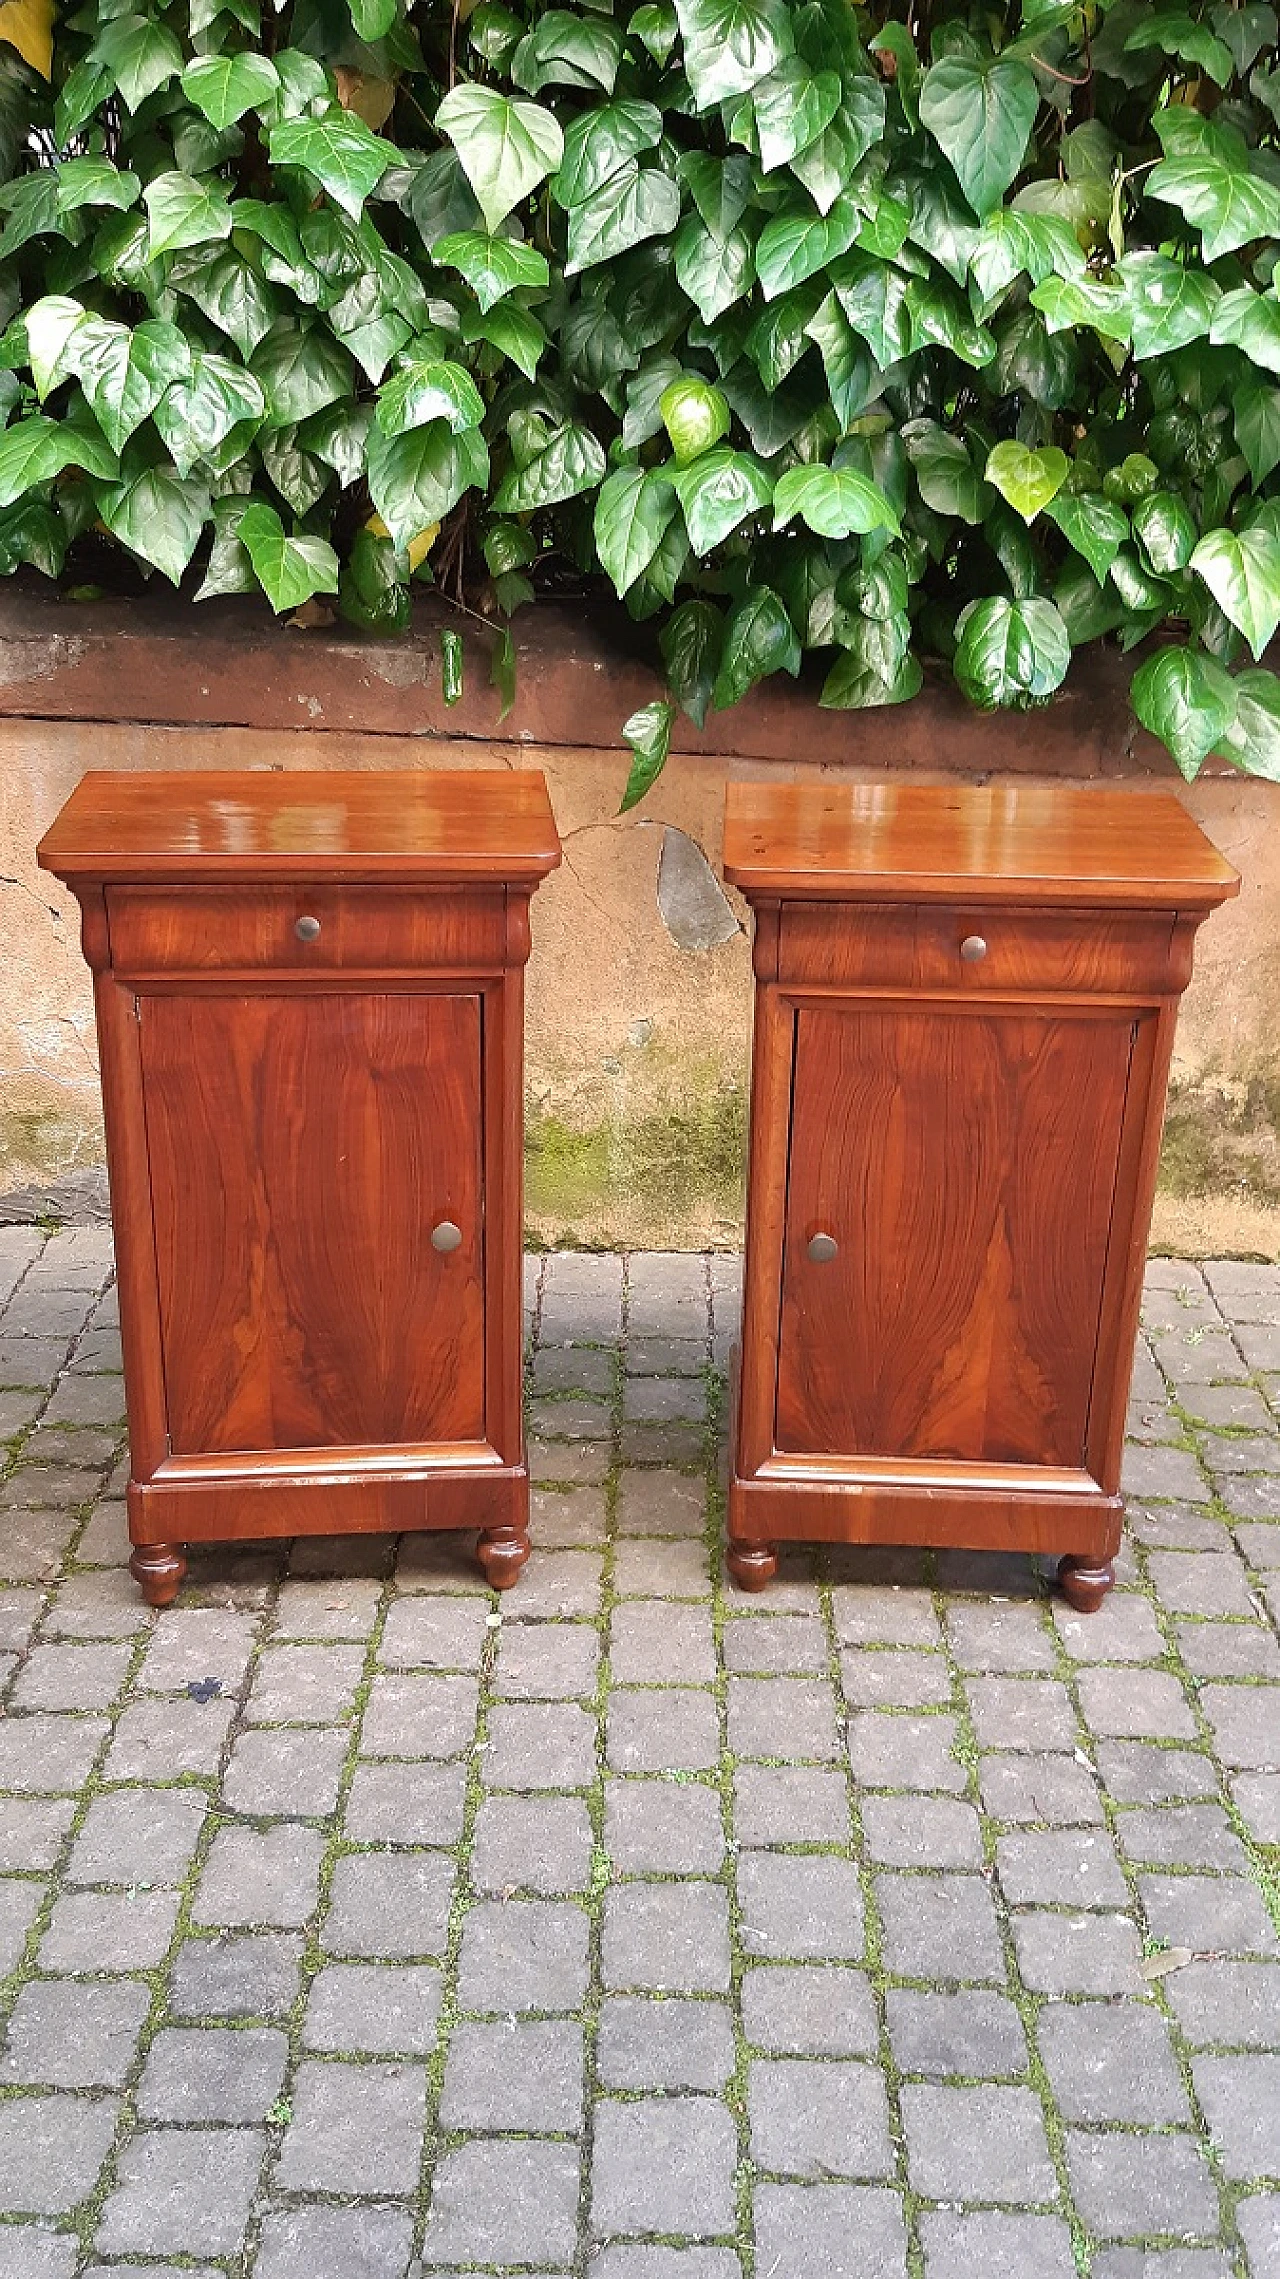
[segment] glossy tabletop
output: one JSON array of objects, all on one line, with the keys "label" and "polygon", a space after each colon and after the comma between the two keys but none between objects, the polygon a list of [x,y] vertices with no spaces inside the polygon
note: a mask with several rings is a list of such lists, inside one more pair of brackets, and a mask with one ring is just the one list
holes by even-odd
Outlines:
[{"label": "glossy tabletop", "polygon": [[724,876],[748,893],[774,897],[914,902],[978,897],[984,902],[1190,908],[1210,908],[1239,891],[1239,876],[1170,792],[1086,789],[1065,785],[943,786],[732,781],[726,789]]},{"label": "glossy tabletop", "polygon": [[271,878],[400,879],[421,882],[482,881],[534,884],[560,863],[559,843],[543,774],[538,770],[423,770],[392,773],[350,771],[87,773],[37,849],[41,866],[61,877],[127,880]]}]

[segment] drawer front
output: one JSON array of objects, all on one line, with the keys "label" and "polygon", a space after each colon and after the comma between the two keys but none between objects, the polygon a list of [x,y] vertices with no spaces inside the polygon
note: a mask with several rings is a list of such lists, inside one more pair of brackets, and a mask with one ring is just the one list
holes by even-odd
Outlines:
[{"label": "drawer front", "polygon": [[1058,991],[1071,994],[1159,992],[1178,986],[1170,973],[1174,920],[1168,913],[1038,912],[964,905],[787,904],[781,913],[780,978],[789,985],[815,984],[855,989],[955,990],[975,994],[1014,991]]},{"label": "drawer front", "polygon": [[341,970],[392,971],[411,969],[475,970],[502,966],[506,900],[501,888],[463,892],[400,887],[303,885],[274,888],[228,887],[193,889],[109,888],[106,895],[113,967],[120,974],[211,973],[273,969],[296,974]]}]

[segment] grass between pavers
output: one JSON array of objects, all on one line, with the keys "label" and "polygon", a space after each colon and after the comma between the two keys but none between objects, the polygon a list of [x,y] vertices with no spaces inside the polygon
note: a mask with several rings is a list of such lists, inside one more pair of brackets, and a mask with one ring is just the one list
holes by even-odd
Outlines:
[{"label": "grass between pavers", "polygon": [[[738,2007],[742,1973],[746,1960],[741,1947],[741,1925],[735,1909],[731,1916],[731,1934],[734,1974],[734,2013],[737,2036],[737,2062],[729,2093],[730,2108],[736,2109],[742,2150],[738,2173],[739,2219],[736,2244],[744,2255],[747,2271],[751,2272],[752,2243],[749,2195],[754,2180],[745,2130],[745,2094],[748,2048],[743,2038]],[[905,2168],[897,2101],[898,2082],[893,2072],[893,2059],[884,2024],[884,2000],[887,1984],[880,1951],[878,1921],[875,1909],[870,1866],[855,1816],[856,1835],[853,1844],[847,1847],[805,1847],[840,1852],[858,1859],[861,1867],[868,1929],[866,1967],[880,2006],[881,2030],[881,2062],[890,2091],[891,2112],[894,2118],[894,2132],[903,2183],[906,2188]],[[1009,1963],[1009,1982],[1014,1998],[1030,2027],[1028,2038],[1033,2057],[1028,2077],[1040,2092],[1051,2149],[1064,2191],[1064,2206],[1070,2215],[1069,2195],[1065,2194],[1065,2173],[1062,2166],[1059,2147],[1055,2145],[1054,2128],[1060,2128],[1053,2104],[1051,2089],[1035,2055],[1035,2020],[1042,2005],[1041,1999],[1026,1993],[1019,1985],[1008,1929],[1008,1910],[1004,1907],[1002,1897],[997,1891],[997,1906],[1002,1918],[1006,1943],[1006,1958]],[[581,1903],[593,1921],[593,1938],[597,1943],[593,1948],[592,1999],[588,2006],[589,2035],[593,2045],[595,2028],[598,2023],[598,1928],[605,1870],[602,1811],[603,1807],[603,1726],[601,1721],[598,1725],[598,1749],[595,1779],[589,1793],[589,1808],[592,1812],[597,1848],[591,1889]],[[1177,1652],[1176,1638],[1171,1621],[1160,1606],[1146,1568],[1145,1554],[1139,1546],[1136,1552],[1137,1580],[1133,1587],[1145,1593],[1152,1601],[1156,1620],[1166,1644],[1166,1652],[1160,1661],[1140,1665],[1145,1668],[1169,1669],[1178,1676],[1192,1704],[1201,1747],[1212,1757],[1212,1735],[1195,1701],[1199,1682],[1186,1671]],[[481,1776],[481,1746],[487,1735],[486,1717],[493,1698],[490,1683],[498,1633],[494,1629],[487,1640],[476,1736],[470,1758],[466,1817],[463,1838],[459,1846],[453,1848],[456,1855],[465,1860],[474,1826],[475,1815],[483,1787]],[[382,1847],[355,1845],[336,1834],[327,1849],[319,1904],[313,1917],[307,1950],[303,1989],[299,1996],[289,2023],[293,2056],[296,2061],[301,2021],[311,1975],[319,1963],[322,1954],[316,1934],[337,1859],[347,1853],[363,1850],[376,1850]],[[338,1807],[333,1824],[336,1830],[340,1823],[340,1815],[353,1774],[358,1742],[358,1716],[368,1693],[376,1661],[376,1648],[380,1641],[387,1608],[394,1590],[394,1583],[389,1578],[384,1585],[377,1619],[367,1642],[365,1667],[355,1708],[351,1712],[352,1734]],[[182,1888],[182,1905],[170,1955],[155,1973],[145,1974],[150,1982],[162,1981],[170,1959],[180,1941],[182,1930],[189,1919],[191,1898],[207,1853],[218,1825],[246,1825],[245,1815],[215,1812],[207,1816],[200,1844]],[[951,1660],[952,1692],[951,1712],[961,1719],[960,1736],[954,1753],[967,1772],[970,1797],[976,1797],[976,1774],[978,1759],[976,1742],[967,1721],[964,1690],[949,1646],[945,1621],[941,1624],[944,1648]],[[705,1472],[707,1488],[707,1515],[706,1538],[708,1550],[713,1551],[717,1543],[721,1514],[715,1459],[717,1418],[715,1413],[719,1394],[719,1379],[713,1381],[713,1397],[710,1402],[705,1438],[707,1457]],[[605,1592],[599,1617],[591,1619],[601,1631],[603,1649],[595,1703],[598,1719],[602,1719],[608,1696],[610,1677],[607,1660],[608,1626],[614,1600],[612,1589],[612,1534],[610,1534],[609,1547],[606,1551]],[[611,1520],[615,1517],[618,1486],[622,1469],[618,1455],[618,1436],[621,1420],[621,1375],[619,1365],[615,1358],[612,1403],[612,1460],[605,1484],[606,1505]],[[1218,1766],[1219,1782],[1227,1812],[1246,1847],[1247,1855],[1255,1864],[1255,1873],[1260,1882],[1274,1872],[1274,1863],[1249,1837],[1234,1806],[1222,1767]],[[1062,1678],[1074,1700],[1079,1718],[1078,1669],[1067,1653],[1048,1615],[1047,1606],[1042,1606],[1041,1621],[1055,1641],[1055,1674]],[[456,2019],[456,2002],[453,2015],[446,2025],[447,2007],[442,2007],[441,2026],[434,2055],[428,2066],[428,2078],[432,2085],[433,2104],[431,2118],[438,2104],[447,2047],[448,2033]],[[847,1712],[839,1686],[839,1660],[833,1624],[834,1598],[830,1583],[821,1585],[819,1596],[829,1628],[830,1672],[837,1700]],[[727,1740],[721,1756],[718,1774],[726,1832],[732,1842],[732,1779],[736,1761],[728,1750]],[[446,1973],[450,1968],[450,1947],[452,1951],[452,1968],[456,1974],[457,1948],[465,1915],[470,1900],[460,1889],[455,1894],[445,1961]],[[94,1794],[103,1792],[100,1770],[96,1770],[84,1792],[76,1818],[65,1840],[59,1867],[65,1866],[67,1854]],[[270,1642],[268,1609],[263,1608],[254,1656],[240,1692],[239,1705],[242,1710],[260,1656]],[[910,2267],[917,2276],[921,2269],[920,2249],[915,2225],[920,2205],[906,2189],[906,2195],[910,2241]],[[158,2021],[156,2004],[157,1986],[153,1983],[153,2008],[140,2044],[129,2093],[131,2098],[136,2088],[136,2081]],[[424,2182],[428,2181],[431,2165],[444,2145],[460,2140],[462,2131],[447,2139],[433,2141],[433,2131],[429,2125],[424,2142]],[[1078,2267],[1084,2272],[1097,2243],[1091,2240],[1079,2224],[1074,2223],[1073,2237]],[[81,2213],[81,2221],[75,2226],[87,2246],[86,2228],[96,2217],[96,2212],[108,2188],[109,2168],[94,2198]],[[725,1598],[718,1581],[712,1593],[713,1620],[717,1639],[722,1641],[725,1619]],[[591,2099],[588,2103],[588,2135],[585,2143],[586,2157],[583,2167],[583,2196],[584,2242],[590,2169],[590,2125]],[[136,1636],[129,1674],[129,1684],[135,1675],[150,1632],[149,1628]],[[15,1988],[23,1974],[30,1975],[30,1961],[46,1915],[35,1925],[22,1970],[12,1982]],[[993,1857],[997,1833],[1003,1824],[991,1823],[983,1813],[981,1819],[989,1857]],[[716,1690],[723,1718],[727,1685],[722,1656],[718,1656]],[[1113,1832],[1123,1824],[1123,1813],[1117,1813],[1113,1801],[1102,1791],[1104,1810]],[[1219,2176],[1225,2218],[1240,2193],[1240,2188],[1226,2185]],[[1121,1864],[1129,1882],[1139,1923],[1143,1919],[1137,1907],[1136,1878],[1133,1869],[1122,1857]],[[184,1776],[180,1782],[165,1785],[196,1786],[208,1791],[212,1784],[202,1776]],[[1174,2038],[1189,2090],[1191,2086],[1186,2050],[1181,2048],[1174,2020]],[[856,1815],[859,1791],[851,1773],[845,1768],[851,1791],[851,1801]],[[1228,2232],[1238,2269],[1242,2269],[1238,2239],[1229,2228]],[[1213,2157],[1201,2115],[1194,2106],[1200,2130],[1200,2140]],[[82,1525],[76,1536],[76,1542],[92,1508],[91,1500],[78,1507]],[[1152,2000],[1165,2008],[1162,1981],[1156,1981]],[[1187,1445],[1194,1450],[1197,1442],[1185,1414],[1182,1419],[1187,1431]],[[1086,1750],[1092,1750],[1092,1739],[1081,1718],[1080,1731]],[[286,2108],[276,2118],[276,2143],[288,2117]],[[941,1616],[947,1602],[942,1594],[934,1592],[934,1605]],[[731,1883],[734,1853],[730,1851],[723,1878]],[[1216,1502],[1210,1508],[1214,1515],[1227,1521],[1224,1506]],[[228,1736],[226,1754],[230,1751],[239,1728],[237,1720]],[[28,1427],[23,1434],[16,1436],[16,1447],[19,1452],[32,1428]],[[599,2087],[593,2064],[589,2078],[592,2091],[598,2093]],[[1160,1872],[1175,1875],[1179,1869],[1163,1866]],[[1107,2124],[1107,2129],[1124,2129],[1125,2124]],[[928,1712],[902,1710],[901,1714],[920,1715]],[[224,2026],[229,2022],[219,2016],[215,2023]],[[759,1610],[763,1615],[768,1609],[767,1599]],[[238,2022],[246,2026],[258,2022],[246,2019]],[[1161,2239],[1145,2243],[1157,2246],[1166,2235],[1161,2235]],[[1192,1746],[1188,1743],[1171,1743],[1170,1746]],[[702,1775],[689,1775],[691,1779],[704,1779]],[[102,1750],[110,1745],[108,1735]],[[100,1769],[102,1757],[101,1750],[97,1762]],[[791,1763],[795,1759],[781,1759],[780,1762]],[[926,1869],[915,1872],[927,1874],[932,1872]],[[678,1882],[681,1878],[673,1877],[667,1880]],[[722,1737],[726,1731],[722,1723]],[[1184,1872],[1195,1873],[1194,1868]],[[353,2062],[349,2056],[344,2062]]]}]

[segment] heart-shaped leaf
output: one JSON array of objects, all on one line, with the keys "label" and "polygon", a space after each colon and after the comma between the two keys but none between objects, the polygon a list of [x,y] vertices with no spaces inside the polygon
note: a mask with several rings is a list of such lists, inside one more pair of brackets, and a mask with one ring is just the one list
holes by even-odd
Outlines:
[{"label": "heart-shaped leaf", "polygon": [[985,468],[986,479],[1029,525],[1059,492],[1070,471],[1070,463],[1065,453],[1053,445],[1035,450],[1015,441],[998,443],[988,456]]},{"label": "heart-shaped leaf", "polygon": [[1165,744],[1185,777],[1194,778],[1207,754],[1224,738],[1236,718],[1237,706],[1235,687],[1229,676],[1208,655],[1184,647],[1162,648],[1138,668],[1130,688],[1131,703],[1140,723]]},{"label": "heart-shaped leaf", "polygon": [[1280,538],[1266,527],[1257,526],[1237,532],[1222,528],[1207,533],[1190,557],[1190,566],[1208,588],[1229,621],[1242,633],[1257,660],[1280,623]]},{"label": "heart-shaped leaf", "polygon": [[315,536],[286,536],[279,516],[267,503],[253,502],[238,521],[237,537],[248,553],[258,581],[277,614],[298,608],[316,592],[336,592],[339,581],[339,562],[330,544]]},{"label": "heart-shaped leaf", "polygon": [[1041,99],[1035,78],[1023,63],[998,61],[986,64],[955,53],[935,62],[922,78],[919,102],[920,118],[953,165],[966,197],[976,213],[983,217],[995,207],[1020,169]]},{"label": "heart-shaped leaf", "polygon": [[724,448],[709,451],[671,477],[683,508],[691,545],[696,553],[706,555],[748,516],[766,508],[773,496],[773,485],[764,468],[751,455]]},{"label": "heart-shaped leaf", "polygon": [[564,138],[558,122],[550,112],[533,103],[505,97],[489,86],[459,85],[446,94],[436,113],[436,125],[454,146],[490,232],[548,176],[559,168],[564,154]]},{"label": "heart-shaped leaf", "polygon": [[954,662],[955,678],[970,701],[985,709],[1000,705],[1016,705],[1048,696],[1061,684],[1069,668],[1071,650],[1066,628],[1054,604],[1036,596],[1017,602],[998,596],[971,603],[958,622],[959,637]]},{"label": "heart-shaped leaf", "polygon": [[778,478],[773,496],[775,530],[785,527],[797,514],[817,535],[839,540],[883,528],[897,535],[901,526],[890,502],[875,484],[853,469],[810,464],[791,469]]}]

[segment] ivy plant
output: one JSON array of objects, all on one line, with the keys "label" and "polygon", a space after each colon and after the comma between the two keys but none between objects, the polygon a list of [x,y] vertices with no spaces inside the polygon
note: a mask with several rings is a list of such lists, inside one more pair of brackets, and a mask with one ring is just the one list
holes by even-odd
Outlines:
[{"label": "ivy plant", "polygon": [[[807,676],[825,707],[886,707],[913,697],[934,660],[979,707],[1041,705],[1064,681],[1074,649],[1107,638],[1136,653],[1132,705],[1190,778],[1210,754],[1280,781],[1280,682],[1262,660],[1280,622],[1280,51],[1271,0],[910,0],[583,0],[569,7],[528,0],[98,0],[54,17],[49,0],[4,0],[0,34],[0,570],[27,564],[82,591],[117,567],[207,596],[261,592],[276,611],[340,612],[370,633],[403,627],[415,576],[499,624],[494,676],[508,701],[515,649],[505,620],[540,594],[612,590],[651,633],[667,692],[628,722],[630,805],[663,767],[678,706],[699,723],[775,672]],[[462,647],[451,631],[441,653],[448,701],[462,693]]]}]

